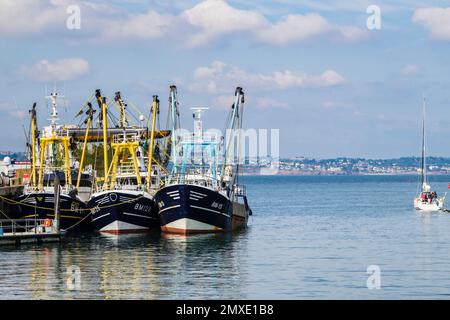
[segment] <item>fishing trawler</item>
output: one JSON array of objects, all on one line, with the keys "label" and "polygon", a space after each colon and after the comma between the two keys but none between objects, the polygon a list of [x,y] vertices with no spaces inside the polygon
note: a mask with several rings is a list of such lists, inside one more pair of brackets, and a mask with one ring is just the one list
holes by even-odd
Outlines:
[{"label": "fishing trawler", "polygon": [[159,185],[159,170],[152,165],[156,121],[159,105],[158,96],[153,96],[152,111],[152,129],[148,161],[146,166],[143,145],[145,133],[145,128],[135,128],[128,130],[126,119],[126,105],[122,102],[119,91],[115,95],[121,111],[121,119],[120,124],[122,132],[111,137],[111,147],[113,151],[113,158],[108,166],[107,137],[107,105],[97,91],[97,97],[103,113],[104,145],[104,177],[98,192],[94,193],[89,201],[88,205],[92,213],[92,222],[94,229],[100,232],[116,234],[127,233],[147,232],[152,229],[159,228],[159,219],[157,213],[157,207],[152,196]]},{"label": "fishing trawler", "polygon": [[421,191],[419,195],[414,199],[414,209],[426,212],[436,212],[442,210],[445,201],[445,197],[438,197],[436,192],[431,190],[431,186],[428,184],[427,179],[426,151],[425,122],[425,99],[423,103],[422,135],[422,153],[421,158],[420,181],[420,185]]},{"label": "fishing trawler", "polygon": [[[224,146],[225,138],[213,133],[203,132],[202,123],[202,115],[208,108],[193,108],[194,126],[194,133],[182,136],[177,135],[178,129],[175,125],[172,129],[172,162],[170,174],[166,177],[164,185],[155,195],[155,199],[158,205],[161,230],[168,233],[185,234],[220,232],[230,231],[247,226],[248,217],[251,213],[247,200],[245,187],[239,184],[240,175],[239,154],[237,163],[233,163],[234,138],[240,133],[244,100],[244,94],[241,87],[237,87],[235,94],[235,101],[231,109],[227,132],[231,132]],[[178,114],[176,98],[172,91],[172,114]],[[241,148],[237,146],[238,153]],[[173,124],[179,123],[173,120]],[[240,140],[238,135],[238,144]]]},{"label": "fishing trawler", "polygon": [[[55,189],[54,184],[56,180],[61,187],[60,200],[60,229],[65,230],[85,230],[91,227],[87,218],[89,214],[85,201],[89,198],[93,180],[93,175],[91,171],[82,172],[81,166],[77,168],[72,158],[71,147],[72,141],[69,135],[62,135],[57,132],[63,130],[63,126],[58,124],[57,100],[61,97],[55,92],[46,97],[52,102],[52,112],[50,116],[50,125],[43,128],[42,136],[38,138],[36,111],[36,103],[30,111],[31,119],[30,149],[31,155],[31,166],[30,181],[24,187],[24,193],[14,199],[16,217],[21,218],[54,219],[55,201],[54,193]],[[39,156],[37,160],[37,149]],[[72,184],[77,181],[76,185]]]}]

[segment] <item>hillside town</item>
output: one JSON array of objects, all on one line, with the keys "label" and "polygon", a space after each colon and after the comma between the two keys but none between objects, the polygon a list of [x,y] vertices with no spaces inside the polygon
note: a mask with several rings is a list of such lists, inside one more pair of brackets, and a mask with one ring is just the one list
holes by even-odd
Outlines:
[{"label": "hillside town", "polygon": [[[320,159],[298,156],[300,157],[282,158],[278,161],[270,158],[245,159],[245,171],[247,175],[269,175],[273,174],[284,175],[399,175],[418,174],[420,171],[420,163],[421,159],[418,157],[405,157],[389,159],[374,159],[341,157],[328,159]],[[450,174],[450,157],[427,157],[426,162],[428,175],[439,175]],[[0,153],[0,159],[7,157],[13,161],[19,162],[23,164],[27,157],[25,152],[6,152],[4,151]]]},{"label": "hillside town", "polygon": [[[291,175],[397,175],[418,174],[420,171],[420,158],[416,157],[404,157],[393,159],[378,159],[350,158],[342,157],[330,159],[319,159],[304,157],[295,157],[291,158],[283,158],[278,161],[275,161],[269,158],[254,160],[246,159],[246,169],[249,174],[268,174]],[[428,157],[426,161],[428,174],[450,174],[450,158],[442,157]]]}]

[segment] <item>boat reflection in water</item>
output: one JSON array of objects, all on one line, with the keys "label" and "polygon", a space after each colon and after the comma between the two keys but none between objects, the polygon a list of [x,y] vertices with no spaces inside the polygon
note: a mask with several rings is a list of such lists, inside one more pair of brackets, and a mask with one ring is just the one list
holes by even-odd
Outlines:
[{"label": "boat reflection in water", "polygon": [[[49,244],[36,250],[27,251],[20,262],[23,273],[23,283],[17,283],[17,279],[8,289],[8,293],[16,292],[28,298],[37,299],[174,299],[178,298],[191,299],[199,299],[209,297],[230,299],[244,296],[240,289],[247,273],[240,269],[240,260],[247,258],[237,252],[245,252],[245,248],[235,248],[244,245],[241,238],[242,233],[222,234],[208,234],[185,237],[178,235],[163,235],[156,232],[147,234],[107,235],[100,234],[71,237],[66,238],[62,244]],[[70,285],[78,274],[78,285]],[[11,266],[13,271],[17,266]]]}]

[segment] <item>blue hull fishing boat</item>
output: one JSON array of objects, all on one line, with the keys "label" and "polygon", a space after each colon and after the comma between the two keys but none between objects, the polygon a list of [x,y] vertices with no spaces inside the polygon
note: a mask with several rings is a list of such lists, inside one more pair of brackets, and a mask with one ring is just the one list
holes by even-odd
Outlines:
[{"label": "blue hull fishing boat", "polygon": [[[234,139],[240,132],[244,98],[244,94],[241,88],[237,88],[227,128],[231,134],[224,145],[225,138],[218,135],[203,133],[201,114],[208,108],[193,108],[194,126],[194,133],[181,137],[176,134],[179,128],[172,128],[172,157],[173,161],[171,171],[162,188],[155,195],[155,200],[158,205],[161,228],[162,232],[181,234],[224,232],[246,227],[251,210],[248,205],[244,186],[239,185],[240,172],[239,163],[239,155],[235,158],[232,152]],[[173,115],[178,114],[176,98],[173,91],[171,100]],[[233,161],[238,158],[237,164]],[[178,121],[172,121],[175,125]],[[238,145],[237,150],[241,150]]]}]

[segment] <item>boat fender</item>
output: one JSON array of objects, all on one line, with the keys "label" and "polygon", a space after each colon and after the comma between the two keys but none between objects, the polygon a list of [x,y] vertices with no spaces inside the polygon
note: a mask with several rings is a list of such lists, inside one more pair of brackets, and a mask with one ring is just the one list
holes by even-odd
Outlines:
[{"label": "boat fender", "polygon": [[50,219],[45,219],[44,222],[44,227],[51,227],[52,225],[52,220]]}]

